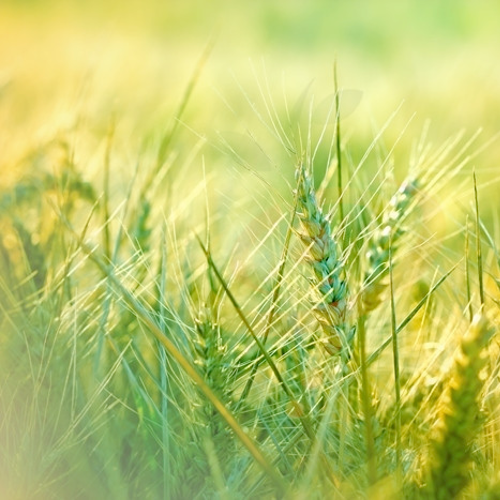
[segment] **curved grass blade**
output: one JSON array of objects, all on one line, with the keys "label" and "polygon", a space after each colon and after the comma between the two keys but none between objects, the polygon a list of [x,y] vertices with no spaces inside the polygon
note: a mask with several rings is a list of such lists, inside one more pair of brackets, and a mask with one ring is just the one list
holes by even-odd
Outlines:
[{"label": "curved grass blade", "polygon": [[[268,316],[266,327],[263,338],[263,345],[265,345],[271,328],[278,305],[278,300],[284,275],[284,271],[287,259],[289,246],[293,229],[295,219],[297,203],[298,198],[296,198],[295,206],[293,210],[291,218],[286,235],[277,276],[273,289],[273,293],[271,301],[271,307]],[[252,361],[254,363],[247,382],[238,401],[237,406],[238,408],[248,395],[251,389],[255,375],[259,365],[256,361],[259,357],[259,353],[257,353]]]},{"label": "curved grass blade", "polygon": [[481,248],[481,231],[479,211],[479,205],[477,185],[476,174],[474,170],[473,175],[474,195],[476,218],[476,247],[478,267],[478,277],[480,300],[481,307],[483,307],[485,302],[484,290],[483,275],[482,257]]},{"label": "curved grass blade", "polygon": [[335,119],[336,135],[336,140],[337,170],[337,184],[338,196],[339,218],[339,226],[342,226],[344,219],[343,197],[342,176],[341,138],[340,119],[340,101],[338,84],[337,63],[335,60],[333,72],[335,95],[336,121]]}]

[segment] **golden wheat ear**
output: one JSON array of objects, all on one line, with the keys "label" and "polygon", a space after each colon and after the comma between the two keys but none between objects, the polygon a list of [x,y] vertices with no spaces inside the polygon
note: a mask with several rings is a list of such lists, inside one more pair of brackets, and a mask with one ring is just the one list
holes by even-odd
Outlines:
[{"label": "golden wheat ear", "polygon": [[484,383],[481,373],[486,364],[486,348],[495,331],[491,326],[484,314],[480,313],[475,316],[469,329],[462,339],[459,351],[455,357],[451,376],[445,401],[441,409],[437,426],[437,435],[431,444],[431,459],[427,485],[423,490],[430,498],[443,499],[456,498],[469,482],[469,471],[472,455],[471,445],[482,427],[480,396]]}]

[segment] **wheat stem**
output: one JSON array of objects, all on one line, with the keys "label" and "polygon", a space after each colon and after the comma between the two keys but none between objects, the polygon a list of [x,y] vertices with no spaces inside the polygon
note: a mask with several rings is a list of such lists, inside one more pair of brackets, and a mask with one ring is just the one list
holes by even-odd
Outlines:
[{"label": "wheat stem", "polygon": [[395,385],[395,412],[396,434],[396,466],[398,474],[400,474],[402,442],[401,439],[401,388],[400,371],[399,352],[395,304],[394,294],[392,256],[392,239],[389,245],[389,279],[390,295],[391,317],[391,332],[393,352],[393,365]]},{"label": "wheat stem", "polygon": [[342,173],[341,141],[340,116],[340,97],[337,74],[337,63],[335,60],[334,65],[334,81],[335,99],[336,117],[335,121],[336,131],[336,145],[337,167],[337,184],[338,196],[339,218],[339,225],[343,225],[344,217],[343,192]]},{"label": "wheat stem", "polygon": [[484,306],[485,300],[484,292],[483,273],[482,259],[481,244],[481,230],[479,210],[479,203],[477,185],[476,174],[474,170],[473,172],[474,197],[475,201],[476,223],[476,244],[478,267],[478,276],[479,288],[480,300],[481,306]]},{"label": "wheat stem", "polygon": [[371,399],[371,387],[368,370],[366,348],[366,327],[365,329],[366,317],[364,314],[360,314],[357,324],[358,352],[359,356],[362,388],[361,392],[361,396],[365,425],[365,436],[367,456],[367,463],[368,467],[367,474],[369,485],[375,484],[377,477],[375,447],[372,421],[373,415],[373,411]]},{"label": "wheat stem", "polygon": [[470,281],[469,258],[469,227],[468,216],[466,217],[465,232],[465,275],[466,287],[467,305],[469,317],[469,322],[472,322],[473,316],[474,316],[472,304],[471,288]]}]

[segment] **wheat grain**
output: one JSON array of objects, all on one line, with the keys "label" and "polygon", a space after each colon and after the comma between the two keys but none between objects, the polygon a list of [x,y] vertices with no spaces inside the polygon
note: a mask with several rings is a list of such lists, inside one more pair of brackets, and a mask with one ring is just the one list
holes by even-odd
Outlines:
[{"label": "wheat grain", "polygon": [[390,200],[388,211],[384,213],[381,226],[375,233],[369,244],[369,248],[366,254],[367,266],[364,276],[361,293],[361,311],[366,314],[377,308],[383,299],[383,295],[388,285],[386,281],[389,269],[389,252],[391,246],[393,252],[397,242],[405,232],[401,224],[403,218],[407,216],[408,209],[418,189],[418,181],[410,178],[404,182]]},{"label": "wheat grain", "polygon": [[318,204],[312,178],[301,163],[297,169],[297,215],[300,221],[302,230],[299,234],[302,241],[308,246],[308,261],[314,272],[314,285],[319,297],[314,307],[314,313],[326,336],[322,341],[327,351],[331,354],[337,354],[350,343],[352,336],[352,330],[347,324],[348,306],[348,290],[343,263],[339,257],[338,245],[333,236],[329,221]]},{"label": "wheat grain", "polygon": [[480,407],[479,397],[484,384],[480,374],[486,363],[484,351],[494,331],[483,314],[477,314],[467,333],[462,339],[460,349],[454,360],[452,375],[449,385],[446,400],[442,407],[437,425],[437,435],[431,446],[432,458],[429,475],[429,481],[423,492],[435,499],[446,499],[455,498],[468,483],[468,471],[471,459],[471,444],[481,428]]}]

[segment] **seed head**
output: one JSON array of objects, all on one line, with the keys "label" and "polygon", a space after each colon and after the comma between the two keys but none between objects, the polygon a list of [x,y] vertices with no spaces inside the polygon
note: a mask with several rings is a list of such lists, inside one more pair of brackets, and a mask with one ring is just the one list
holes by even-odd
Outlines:
[{"label": "seed head", "polygon": [[375,309],[381,303],[387,284],[385,280],[389,270],[389,249],[392,241],[392,250],[396,247],[397,242],[405,232],[401,224],[408,212],[409,207],[418,189],[418,180],[410,179],[403,182],[399,189],[391,199],[389,203],[388,211],[383,215],[381,227],[375,233],[370,243],[366,254],[367,266],[364,276],[361,294],[362,309],[365,314]]},{"label": "seed head", "polygon": [[297,191],[297,213],[301,226],[300,238],[308,248],[308,260],[315,276],[312,281],[318,296],[314,309],[314,313],[326,336],[324,343],[325,347],[329,353],[334,354],[339,353],[352,338],[351,330],[347,325],[347,284],[344,277],[345,272],[342,261],[338,257],[338,246],[333,236],[328,218],[323,213],[317,201],[311,176],[301,164],[297,169],[298,186]]}]

